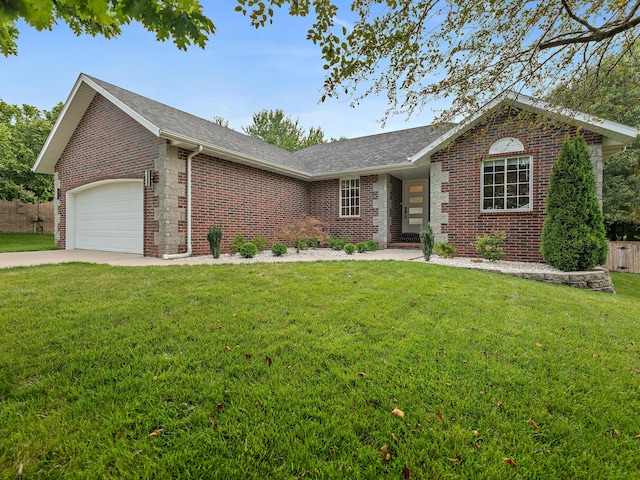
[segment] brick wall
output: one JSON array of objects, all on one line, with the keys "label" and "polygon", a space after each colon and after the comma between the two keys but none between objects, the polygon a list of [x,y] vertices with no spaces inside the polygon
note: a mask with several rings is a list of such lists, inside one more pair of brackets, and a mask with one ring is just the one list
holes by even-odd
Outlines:
[{"label": "brick wall", "polygon": [[[248,240],[258,237],[267,237],[269,245],[279,240],[276,233],[279,228],[303,218],[309,214],[309,182],[266,171],[201,154],[192,158],[192,246],[195,255],[209,254],[209,247],[206,237],[208,229],[214,222],[223,226],[222,252],[228,252],[235,235],[242,235]],[[187,152],[181,152],[186,161]],[[186,207],[186,198],[182,199]]]},{"label": "brick wall", "polygon": [[[86,184],[109,179],[144,179],[144,170],[152,170],[160,146],[167,141],[158,138],[97,93],[56,165],[55,170],[58,174],[60,191],[58,212],[60,221],[57,227],[57,246],[64,249],[66,245],[66,192],[70,190]],[[158,251],[153,242],[153,233],[150,228],[157,228],[157,222],[153,222],[156,200],[152,187],[144,187],[144,217],[145,221],[144,244],[144,255],[157,256]]]},{"label": "brick wall", "polygon": [[373,206],[373,201],[378,198],[378,193],[374,191],[373,185],[378,179],[378,175],[360,176],[360,216],[356,218],[339,218],[339,179],[311,182],[310,187],[310,204],[309,209],[310,215],[317,218],[327,226],[330,234],[334,236],[348,235],[353,242],[358,242],[370,240],[378,233],[378,227],[374,225],[373,220],[378,214],[378,209]]},{"label": "brick wall", "polygon": [[[477,238],[495,229],[507,232],[504,247],[507,253],[505,260],[541,262],[540,239],[545,213],[545,202],[551,169],[558,156],[560,148],[567,134],[575,135],[576,129],[565,125],[555,125],[531,114],[519,115],[517,111],[509,110],[489,119],[460,137],[448,148],[433,155],[432,162],[441,164],[443,174],[449,173],[449,181],[442,183],[442,192],[448,194],[448,201],[442,205],[442,213],[448,216],[448,223],[442,225],[442,233],[447,235],[448,242],[458,249],[457,256],[478,257],[471,243]],[[526,154],[531,154],[533,180],[532,211],[520,212],[481,212],[480,189],[481,161],[490,157],[488,153],[490,147],[498,138],[515,137],[523,143]],[[595,133],[582,131],[588,145],[601,144],[601,136]]]},{"label": "brick wall", "polygon": [[13,233],[34,233],[34,220],[39,217],[43,219],[41,223],[37,225],[42,229],[37,232],[51,234],[54,232],[54,217],[53,202],[48,202],[39,204],[23,203],[18,200],[10,201],[0,200],[0,232]]}]

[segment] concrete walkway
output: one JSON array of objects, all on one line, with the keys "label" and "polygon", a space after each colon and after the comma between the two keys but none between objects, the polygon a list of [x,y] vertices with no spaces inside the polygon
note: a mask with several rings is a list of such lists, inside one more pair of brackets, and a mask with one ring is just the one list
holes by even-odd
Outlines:
[{"label": "concrete walkway", "polygon": [[74,262],[81,262],[112,265],[117,266],[156,266],[189,265],[241,264],[265,262],[291,262],[324,260],[329,261],[352,260],[393,260],[408,261],[422,258],[421,250],[386,249],[360,254],[349,255],[328,251],[309,251],[298,254],[292,253],[282,257],[275,257],[268,253],[264,253],[252,259],[246,259],[236,255],[232,257],[226,256],[217,260],[206,256],[172,260],[164,260],[160,258],[149,257],[133,254],[79,250],[55,250],[27,252],[0,253],[0,269],[7,268],[48,264],[58,264]]}]

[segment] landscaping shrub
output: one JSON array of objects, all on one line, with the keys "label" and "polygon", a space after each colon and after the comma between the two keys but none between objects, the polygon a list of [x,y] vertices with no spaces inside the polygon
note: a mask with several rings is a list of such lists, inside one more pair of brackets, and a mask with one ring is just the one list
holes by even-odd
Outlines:
[{"label": "landscaping shrub", "polygon": [[252,240],[252,242],[257,248],[259,252],[264,250],[266,247],[268,243],[268,239],[265,237],[257,237]]},{"label": "landscaping shrub", "polygon": [[345,246],[346,242],[340,238],[331,236],[327,240],[332,250],[340,251],[343,250],[344,246]]},{"label": "landscaping shrub", "polygon": [[426,230],[421,228],[419,235],[422,250],[425,260],[428,261],[432,253],[434,245],[434,233],[429,222]]},{"label": "landscaping shrub", "polygon": [[242,235],[237,235],[233,240],[230,252],[233,255],[239,252],[241,247],[246,243],[247,243],[245,239]]},{"label": "landscaping shrub", "polygon": [[258,249],[254,243],[247,242],[241,246],[239,250],[240,254],[243,258],[252,258],[258,253]]},{"label": "landscaping shrub", "polygon": [[213,258],[218,259],[220,256],[220,247],[222,236],[222,226],[214,224],[209,227],[207,234],[207,238]]},{"label": "landscaping shrub", "polygon": [[444,258],[453,258],[454,254],[456,253],[457,249],[448,243],[437,242],[439,243],[435,243],[433,250],[436,253],[440,255]]},{"label": "landscaping shrub", "polygon": [[547,193],[546,210],[547,215],[544,222],[541,241],[541,253],[547,263],[563,271],[579,271],[591,269],[595,266],[605,263],[607,258],[607,246],[603,215],[597,198],[595,174],[587,145],[582,136],[578,134],[572,142],[567,136],[563,144],[557,161],[553,166]]},{"label": "landscaping shrub", "polygon": [[356,246],[352,243],[346,243],[344,246],[344,250],[347,254],[351,255],[355,253],[356,249]]},{"label": "landscaping shrub", "polygon": [[305,217],[305,218],[297,222],[285,226],[278,230],[277,235],[280,238],[293,244],[296,248],[296,252],[299,253],[300,249],[300,242],[303,240],[306,246],[306,239],[312,238],[316,238],[319,242],[327,238],[327,234],[324,231],[324,225],[317,219],[313,217]]},{"label": "landscaping shrub", "polygon": [[320,243],[319,239],[317,237],[313,237],[309,239],[308,239],[307,243],[309,247],[309,248],[314,249],[318,248],[318,247]]},{"label": "landscaping shrub", "polygon": [[306,250],[308,250],[308,245],[306,241],[304,240],[297,240],[294,244],[295,248],[296,246],[297,251]]},{"label": "landscaping shrub", "polygon": [[355,245],[358,253],[364,253],[368,251],[367,244],[364,242],[360,242]]},{"label": "landscaping shrub", "polygon": [[365,242],[367,246],[367,250],[370,251],[375,251],[378,249],[378,245],[376,241],[374,240],[367,240],[369,241]]},{"label": "landscaping shrub", "polygon": [[476,250],[485,258],[493,262],[501,259],[505,253],[504,249],[499,245],[506,240],[506,235],[504,231],[499,231],[494,229],[488,234],[481,237],[477,237],[475,244],[473,244]]},{"label": "landscaping shrub", "polygon": [[274,243],[272,246],[271,251],[273,255],[278,257],[282,256],[287,253],[287,248],[284,244],[280,243]]}]

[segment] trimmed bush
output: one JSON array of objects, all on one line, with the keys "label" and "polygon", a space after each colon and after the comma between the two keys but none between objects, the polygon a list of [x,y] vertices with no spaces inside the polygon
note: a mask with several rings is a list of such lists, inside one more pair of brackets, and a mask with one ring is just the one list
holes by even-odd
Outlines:
[{"label": "trimmed bush", "polygon": [[253,239],[251,243],[253,243],[257,248],[259,252],[264,250],[266,247],[268,243],[268,239],[265,237],[257,237]]},{"label": "trimmed bush", "polygon": [[343,239],[336,237],[331,236],[327,240],[332,250],[340,251],[343,250],[346,243]]},{"label": "trimmed bush", "polygon": [[240,255],[244,258],[252,258],[258,253],[258,249],[255,244],[248,242],[247,242],[241,246],[239,250]]},{"label": "trimmed bush", "polygon": [[454,254],[456,253],[457,249],[448,243],[444,243],[440,242],[435,244],[433,250],[436,253],[440,255],[444,258],[453,258]]},{"label": "trimmed bush", "polygon": [[432,253],[434,244],[434,233],[429,222],[426,230],[421,228],[419,235],[422,250],[425,260],[428,261]]},{"label": "trimmed bush", "polygon": [[246,243],[247,243],[245,239],[242,235],[237,235],[234,239],[232,243],[231,249],[230,251],[232,255],[239,252],[241,247]]},{"label": "trimmed bush", "polygon": [[315,237],[308,239],[307,243],[309,247],[309,248],[314,249],[318,248],[318,247],[320,243],[319,239]]},{"label": "trimmed bush", "polygon": [[567,137],[563,144],[557,161],[553,166],[547,193],[546,208],[547,217],[544,222],[541,241],[541,253],[547,263],[563,271],[577,271],[590,270],[595,266],[605,263],[607,258],[607,246],[603,215],[597,197],[596,180],[590,154],[584,138],[578,134],[573,141]]},{"label": "trimmed bush", "polygon": [[358,253],[364,253],[368,251],[367,244],[364,242],[360,242],[355,245]]},{"label": "trimmed bush", "polygon": [[350,255],[354,254],[356,250],[356,246],[355,245],[351,243],[348,243],[344,245],[344,251],[349,255]]},{"label": "trimmed bush", "polygon": [[370,251],[375,251],[378,249],[378,245],[376,241],[374,240],[367,240],[369,241],[365,242],[367,246],[367,250]]},{"label": "trimmed bush", "polygon": [[271,251],[273,255],[279,257],[285,255],[287,252],[287,248],[284,244],[280,243],[274,243],[272,246]]},{"label": "trimmed bush", "polygon": [[496,230],[495,229],[490,231],[490,233],[481,237],[477,237],[475,244],[473,244],[477,252],[479,252],[484,258],[494,262],[501,259],[505,253],[504,249],[500,245],[505,241],[506,237],[505,232]]},{"label": "trimmed bush", "polygon": [[220,256],[220,248],[222,237],[222,226],[214,224],[209,227],[207,234],[207,238],[213,258],[218,259]]}]

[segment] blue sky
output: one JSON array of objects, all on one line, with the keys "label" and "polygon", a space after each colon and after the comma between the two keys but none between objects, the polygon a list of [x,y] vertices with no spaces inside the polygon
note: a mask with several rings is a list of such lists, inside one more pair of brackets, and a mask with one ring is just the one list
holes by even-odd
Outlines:
[{"label": "blue sky", "polygon": [[[211,119],[216,115],[228,119],[230,127],[240,131],[242,126],[250,124],[253,113],[266,109],[282,109],[294,119],[299,118],[302,127],[320,126],[328,137],[346,136],[350,138],[423,125],[431,123],[435,115],[429,108],[407,121],[404,116],[390,117],[383,131],[380,121],[387,107],[385,95],[368,98],[356,108],[351,108],[348,99],[332,100],[319,104],[324,74],[319,48],[305,38],[312,20],[289,16],[283,11],[277,11],[273,25],[257,30],[249,25],[249,20],[233,10],[235,1],[205,2],[205,14],[216,23],[217,33],[211,37],[205,50],[193,46],[186,52],[178,50],[172,42],[157,42],[154,35],[136,24],[124,27],[121,37],[109,40],[99,37],[84,36],[76,37],[62,22],[51,32],[39,32],[23,24],[19,24],[18,57],[0,57],[0,99],[11,104],[30,104],[42,109],[49,109],[59,101],[65,101],[78,76],[82,72],[201,117]],[[352,20],[347,2],[337,2],[345,5],[339,11],[339,20],[348,24]]]}]

